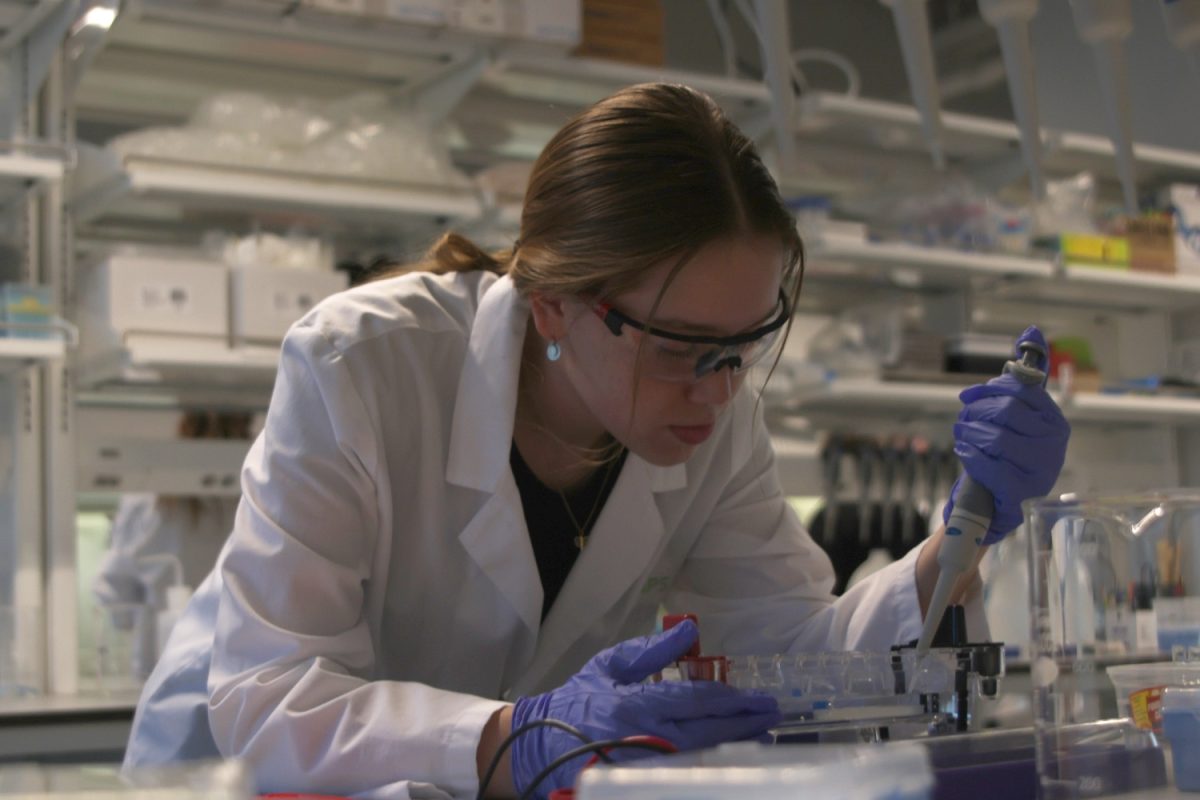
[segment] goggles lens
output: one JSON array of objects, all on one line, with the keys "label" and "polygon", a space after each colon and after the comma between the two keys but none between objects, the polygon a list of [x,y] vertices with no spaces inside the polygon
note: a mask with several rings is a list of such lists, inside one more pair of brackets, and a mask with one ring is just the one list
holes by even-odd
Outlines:
[{"label": "goggles lens", "polygon": [[678,334],[650,327],[627,316],[604,304],[595,305],[594,311],[615,335],[621,335],[623,327],[628,326],[640,332],[640,367],[645,375],[661,380],[685,382],[698,380],[723,368],[727,368],[735,374],[748,369],[763,359],[781,339],[781,333],[790,314],[786,296],[781,290],[777,314],[769,323],[753,331],[729,337],[713,337]]}]

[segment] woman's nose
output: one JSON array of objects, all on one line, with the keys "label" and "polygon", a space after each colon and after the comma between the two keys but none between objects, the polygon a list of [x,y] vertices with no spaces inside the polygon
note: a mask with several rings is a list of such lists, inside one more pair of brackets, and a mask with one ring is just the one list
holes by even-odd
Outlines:
[{"label": "woman's nose", "polygon": [[721,406],[728,402],[734,392],[740,376],[735,376],[733,370],[726,366],[696,381],[692,386],[689,394],[690,399],[694,402],[712,406]]}]

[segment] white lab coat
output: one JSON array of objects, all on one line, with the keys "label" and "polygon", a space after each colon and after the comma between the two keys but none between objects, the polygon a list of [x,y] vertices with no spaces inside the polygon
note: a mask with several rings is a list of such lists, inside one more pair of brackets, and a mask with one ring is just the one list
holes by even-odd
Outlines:
[{"label": "white lab coat", "polygon": [[742,390],[712,436],[684,465],[656,468],[631,453],[583,551],[544,623],[540,622],[542,592],[518,491],[509,467],[519,365],[529,308],[508,279],[479,272],[445,276],[409,275],[353,289],[326,300],[293,327],[286,338],[270,411],[242,471],[243,496],[232,535],[213,574],[200,588],[142,695],[125,765],[222,754],[248,760],[263,791],[309,791],[391,798],[472,797],[477,788],[476,751],[483,724],[506,700],[556,687],[605,646],[652,630],[658,605],[699,614],[703,647],[710,652],[738,653],[884,647],[920,635],[912,553],[835,601],[831,563],[803,529],[779,487],[770,443],[752,392]]}]

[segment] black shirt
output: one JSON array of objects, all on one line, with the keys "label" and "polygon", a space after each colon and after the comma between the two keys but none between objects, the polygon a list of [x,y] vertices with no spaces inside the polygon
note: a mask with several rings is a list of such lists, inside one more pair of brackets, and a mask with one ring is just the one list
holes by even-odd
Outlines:
[{"label": "black shirt", "polygon": [[[580,533],[576,523],[584,528],[584,534],[590,533],[620,473],[628,450],[623,449],[615,462],[601,467],[583,484],[561,494],[543,484],[532,472],[521,456],[514,441],[510,451],[510,465],[518,488],[544,595],[541,619],[545,619],[554,601],[561,590],[580,552],[575,542]],[[571,507],[569,515],[563,498]]]}]

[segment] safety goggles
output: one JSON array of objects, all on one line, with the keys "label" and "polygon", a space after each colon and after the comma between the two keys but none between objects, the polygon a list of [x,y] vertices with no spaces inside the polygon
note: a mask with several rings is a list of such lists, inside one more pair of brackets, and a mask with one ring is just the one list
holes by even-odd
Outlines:
[{"label": "safety goggles", "polygon": [[770,352],[779,339],[783,327],[791,315],[787,297],[780,289],[778,311],[768,323],[751,331],[730,336],[713,336],[676,333],[649,326],[624,314],[606,303],[596,303],[592,309],[614,336],[621,336],[623,327],[627,326],[640,332],[643,339],[641,354],[643,374],[663,380],[685,382],[696,381],[725,367],[733,373],[739,373],[754,365]]}]

